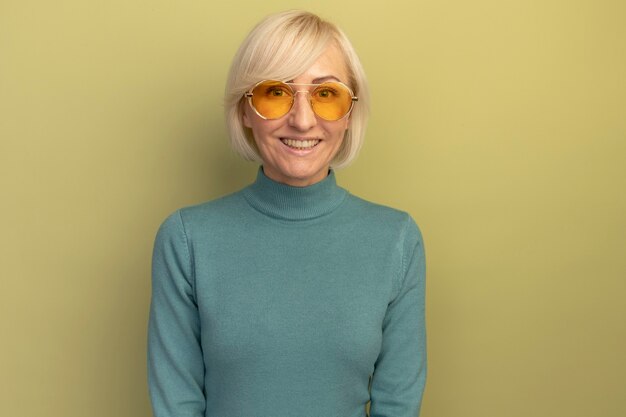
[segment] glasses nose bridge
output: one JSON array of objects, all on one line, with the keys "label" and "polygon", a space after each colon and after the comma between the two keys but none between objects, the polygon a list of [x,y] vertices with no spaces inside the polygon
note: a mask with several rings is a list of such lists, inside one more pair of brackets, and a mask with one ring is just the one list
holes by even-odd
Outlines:
[{"label": "glasses nose bridge", "polygon": [[294,90],[293,92],[294,100],[298,93],[305,93],[310,95],[311,93],[312,92],[307,89],[302,89],[298,90]]},{"label": "glasses nose bridge", "polygon": [[309,96],[306,100],[309,104],[312,111],[314,111],[313,109],[313,105],[311,91],[307,89],[303,89],[295,90],[292,88],[293,93],[292,100],[292,109],[295,104],[298,93],[304,93],[308,95]]}]

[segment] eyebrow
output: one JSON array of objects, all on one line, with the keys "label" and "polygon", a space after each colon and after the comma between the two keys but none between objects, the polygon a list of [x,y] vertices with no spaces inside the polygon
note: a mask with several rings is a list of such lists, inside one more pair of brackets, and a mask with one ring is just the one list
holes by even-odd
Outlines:
[{"label": "eyebrow", "polygon": [[[311,81],[311,84],[320,84],[327,81],[332,80],[339,81],[337,82],[342,82],[339,78],[333,75],[328,75],[324,76],[318,77]],[[287,83],[294,83],[292,78],[292,80],[288,80]]]},{"label": "eyebrow", "polygon": [[331,80],[341,81],[340,79],[335,76],[331,75],[326,75],[328,76],[319,77],[314,79],[313,82],[314,83],[322,83]]}]

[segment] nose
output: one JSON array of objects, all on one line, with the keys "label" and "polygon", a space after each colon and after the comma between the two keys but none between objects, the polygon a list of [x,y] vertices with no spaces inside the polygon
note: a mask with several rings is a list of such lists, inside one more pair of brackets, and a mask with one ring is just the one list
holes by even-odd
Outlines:
[{"label": "nose", "polygon": [[288,118],[289,125],[300,131],[308,131],[317,124],[317,119],[310,102],[308,91],[297,91],[294,97],[294,102]]}]

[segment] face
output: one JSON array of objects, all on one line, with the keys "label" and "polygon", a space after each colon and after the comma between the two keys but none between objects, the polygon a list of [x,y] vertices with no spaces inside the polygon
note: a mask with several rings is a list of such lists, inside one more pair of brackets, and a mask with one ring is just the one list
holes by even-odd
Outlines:
[{"label": "face", "polygon": [[[331,161],[340,148],[349,122],[349,115],[337,121],[328,121],[316,116],[311,107],[308,93],[299,93],[295,95],[293,107],[286,115],[274,120],[262,119],[246,101],[243,119],[244,125],[252,130],[253,136],[263,162],[264,173],[270,178],[278,182],[299,187],[310,185],[323,180],[327,175]],[[348,84],[348,73],[343,56],[337,47],[331,45],[308,70],[289,82],[307,84],[315,84],[327,81],[339,81]]]}]

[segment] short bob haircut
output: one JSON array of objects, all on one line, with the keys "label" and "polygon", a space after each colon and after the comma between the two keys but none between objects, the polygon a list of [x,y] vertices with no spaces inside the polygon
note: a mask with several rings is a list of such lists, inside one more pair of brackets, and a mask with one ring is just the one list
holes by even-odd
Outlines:
[{"label": "short bob haircut", "polygon": [[309,12],[293,10],[268,16],[253,28],[239,48],[232,62],[225,89],[225,116],[233,149],[245,159],[262,162],[251,130],[243,125],[243,116],[245,103],[244,95],[253,85],[262,80],[271,79],[286,81],[297,77],[313,65],[329,46],[336,45],[344,56],[349,78],[343,81],[350,87],[358,98],[349,116],[350,120],[341,146],[331,163],[332,168],[342,168],[354,160],[363,142],[369,113],[369,91],[364,71],[355,50],[346,36],[337,26]]}]

